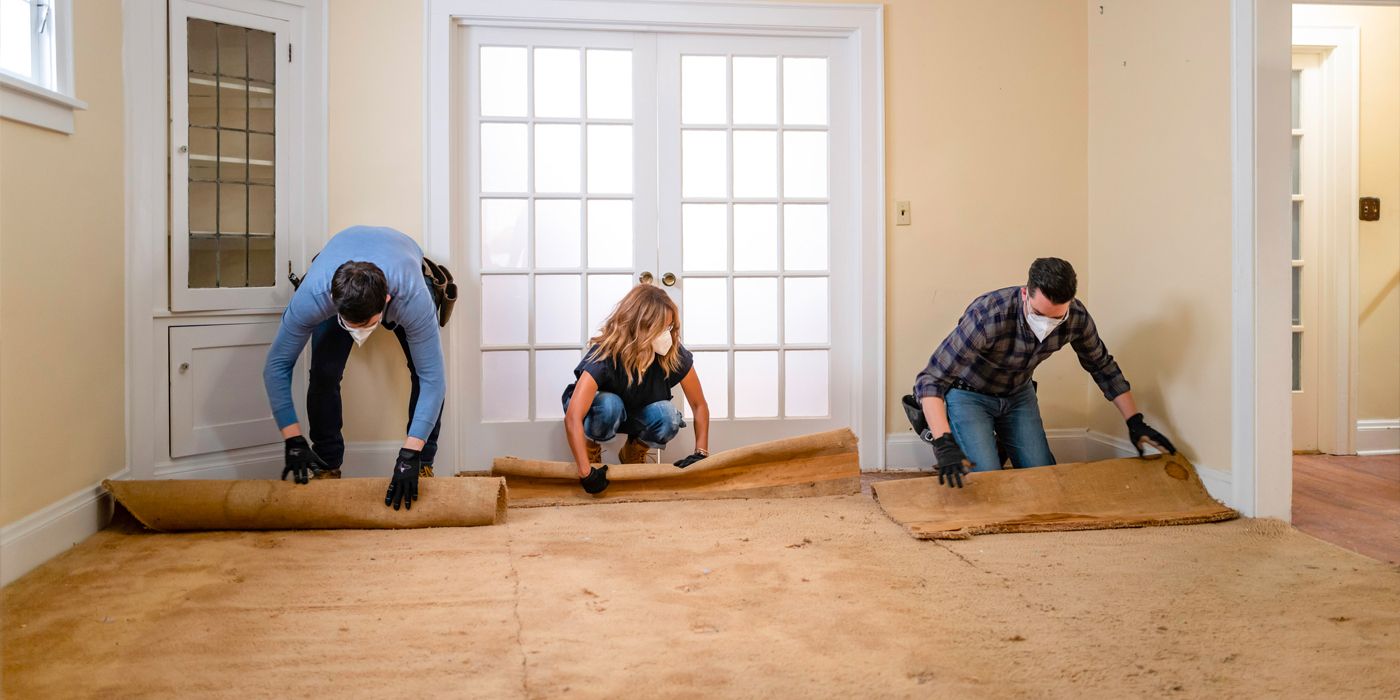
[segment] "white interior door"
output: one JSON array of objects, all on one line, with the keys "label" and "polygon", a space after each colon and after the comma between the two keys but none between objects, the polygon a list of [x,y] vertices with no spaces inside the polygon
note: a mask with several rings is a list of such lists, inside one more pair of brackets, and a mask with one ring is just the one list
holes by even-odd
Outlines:
[{"label": "white interior door", "polygon": [[1291,287],[1293,448],[1296,452],[1318,450],[1320,357],[1319,327],[1321,267],[1320,228],[1324,223],[1321,192],[1322,108],[1320,56],[1313,52],[1295,52],[1292,59],[1292,254]]}]

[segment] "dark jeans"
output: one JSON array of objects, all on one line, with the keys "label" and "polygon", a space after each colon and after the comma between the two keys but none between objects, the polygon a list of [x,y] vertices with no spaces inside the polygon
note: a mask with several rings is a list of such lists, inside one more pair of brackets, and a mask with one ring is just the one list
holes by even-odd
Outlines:
[{"label": "dark jeans", "polygon": [[[584,420],[584,433],[587,438],[597,443],[604,443],[614,438],[618,432],[623,432],[655,449],[664,448],[685,425],[681,412],[668,401],[660,401],[644,406],[637,416],[629,416],[621,398],[616,394],[600,391],[595,394],[594,400]],[[563,403],[566,412],[569,400]]]},{"label": "dark jeans", "polygon": [[[309,384],[307,394],[307,410],[310,429],[310,439],[317,454],[333,468],[340,468],[343,462],[345,448],[342,432],[343,421],[340,386],[345,366],[354,344],[353,337],[338,324],[336,317],[332,316],[314,329],[312,334]],[[411,376],[411,390],[408,411],[410,426],[416,408],[420,391],[420,383],[403,328],[396,326],[392,329],[404,353]],[[437,442],[441,427],[441,413],[421,452],[423,465],[432,465],[437,449]]]},{"label": "dark jeans", "polygon": [[973,472],[1001,469],[1002,460],[997,447],[1003,447],[1016,468],[1052,465],[1056,462],[1048,444],[1039,409],[1035,390],[1031,383],[1027,384],[1006,397],[996,397],[959,389],[950,390],[945,397],[947,412],[954,439],[974,466]]}]

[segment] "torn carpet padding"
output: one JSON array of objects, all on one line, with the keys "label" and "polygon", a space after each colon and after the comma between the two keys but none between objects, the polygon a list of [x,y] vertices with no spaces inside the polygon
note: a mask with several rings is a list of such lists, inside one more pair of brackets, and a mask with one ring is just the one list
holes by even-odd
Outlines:
[{"label": "torn carpet padding", "polygon": [[610,502],[735,498],[778,498],[852,494],[860,491],[860,470],[856,436],[846,428],[756,444],[716,453],[682,470],[668,463],[609,465],[609,488],[595,497],[581,490],[575,465],[571,462],[525,460],[513,457],[495,458],[491,475],[505,477],[511,491],[511,506],[522,507]]},{"label": "torn carpet padding", "polygon": [[261,480],[195,480],[103,481],[104,488],[113,494],[118,503],[149,528],[161,531],[219,530],[378,529],[480,526],[503,522],[508,498],[504,479],[483,477],[479,478],[421,478],[420,493],[411,510],[395,510],[383,504],[388,479],[326,479],[300,485],[287,481]]},{"label": "torn carpet padding", "polygon": [[887,515],[919,539],[964,539],[980,534],[1123,528],[1212,522],[1237,518],[1238,513],[1211,498],[1189,461],[1180,455],[1150,459],[1131,458],[1033,468],[974,473],[966,477],[966,488],[958,489],[940,485],[936,477],[885,481],[873,485],[874,496]]}]

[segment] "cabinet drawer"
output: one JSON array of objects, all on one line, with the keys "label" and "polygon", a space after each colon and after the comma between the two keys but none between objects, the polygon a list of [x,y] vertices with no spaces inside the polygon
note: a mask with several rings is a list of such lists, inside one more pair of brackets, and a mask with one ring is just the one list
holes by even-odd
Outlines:
[{"label": "cabinet drawer", "polygon": [[275,337],[279,323],[270,322],[245,324],[174,326],[169,329],[170,450],[173,458],[280,442],[280,435],[270,410],[262,379],[262,373],[268,349]]}]

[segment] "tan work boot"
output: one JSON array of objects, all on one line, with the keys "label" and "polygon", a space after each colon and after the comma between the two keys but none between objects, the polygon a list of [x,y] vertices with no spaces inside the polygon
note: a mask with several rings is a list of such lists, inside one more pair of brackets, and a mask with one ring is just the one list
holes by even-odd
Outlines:
[{"label": "tan work boot", "polygon": [[619,461],[623,464],[636,464],[645,463],[650,449],[646,444],[634,438],[629,437],[624,446],[619,451]]},{"label": "tan work boot", "polygon": [[595,441],[586,439],[586,447],[587,457],[590,464],[602,464],[602,446]]},{"label": "tan work boot", "polygon": [[316,469],[311,477],[313,480],[328,479],[341,479],[341,468],[336,468],[334,469]]},{"label": "tan work boot", "polygon": [[419,474],[420,478],[425,477],[434,477],[433,467],[430,463],[426,465],[421,465],[420,467]]}]

